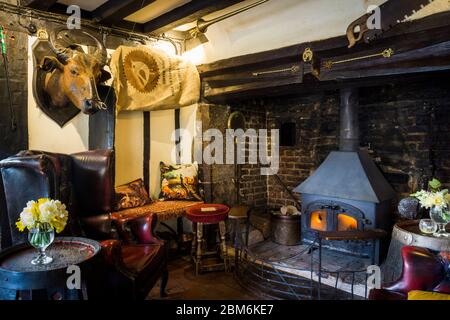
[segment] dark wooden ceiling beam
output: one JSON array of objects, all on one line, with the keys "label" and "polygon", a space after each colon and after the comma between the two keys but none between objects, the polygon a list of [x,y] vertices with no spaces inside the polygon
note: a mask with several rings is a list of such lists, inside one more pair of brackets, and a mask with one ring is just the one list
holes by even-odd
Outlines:
[{"label": "dark wooden ceiling beam", "polygon": [[[100,22],[99,25],[103,25],[109,27],[113,26],[119,28],[129,31],[131,31],[139,33],[143,33],[143,25],[141,24],[129,22],[129,21],[122,20],[112,24],[110,23]],[[51,7],[50,11],[58,14],[67,15],[67,6],[59,3],[57,3]],[[94,11],[81,10],[81,18],[94,21],[93,14]]]},{"label": "dark wooden ceiling beam", "polygon": [[44,10],[45,11],[47,10],[55,4],[56,4],[57,0],[22,0],[22,5],[28,7],[40,10]]},{"label": "dark wooden ceiling beam", "polygon": [[115,24],[120,22],[129,15],[138,11],[149,4],[157,0],[110,0],[105,3],[93,11],[92,14],[94,21],[105,24]]},{"label": "dark wooden ceiling beam", "polygon": [[174,9],[144,24],[143,27],[144,32],[154,34],[161,34],[178,26],[195,21],[209,14],[223,9],[245,0],[223,0],[219,1],[203,0],[192,0],[192,1]]},{"label": "dark wooden ceiling beam", "polygon": [[[450,12],[444,12],[417,20],[403,23],[386,32],[378,39],[368,44],[362,43],[350,49],[346,36],[298,44],[283,48],[226,59],[198,66],[202,81],[202,97],[211,102],[224,102],[263,97],[281,95],[299,94],[316,90],[332,90],[344,85],[372,86],[398,80],[405,83],[418,77],[434,77],[438,74],[445,74],[447,79],[450,74]],[[313,51],[312,63],[304,62],[301,58],[306,47]],[[373,57],[373,54],[380,53],[389,48],[395,53],[389,57]],[[336,64],[327,64],[331,61]]]}]

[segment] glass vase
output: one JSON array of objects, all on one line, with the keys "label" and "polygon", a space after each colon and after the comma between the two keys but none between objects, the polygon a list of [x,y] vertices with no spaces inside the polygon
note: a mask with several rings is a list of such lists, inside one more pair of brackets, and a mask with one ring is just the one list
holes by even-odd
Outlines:
[{"label": "glass vase", "polygon": [[433,207],[432,207],[430,211],[430,218],[435,222],[437,226],[437,230],[433,234],[433,236],[443,238],[449,238],[450,234],[446,231],[446,226],[450,221],[450,212],[447,208]]},{"label": "glass vase", "polygon": [[36,228],[29,229],[28,239],[30,244],[34,247],[39,250],[38,254],[31,262],[31,264],[36,265],[45,265],[51,263],[53,260],[53,258],[47,255],[45,251],[50,244],[54,241],[54,229],[47,223],[37,224]]}]

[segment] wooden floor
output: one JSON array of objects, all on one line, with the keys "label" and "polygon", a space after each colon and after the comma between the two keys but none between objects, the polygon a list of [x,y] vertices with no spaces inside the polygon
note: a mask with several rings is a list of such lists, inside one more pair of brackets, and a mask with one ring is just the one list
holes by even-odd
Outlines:
[{"label": "wooden floor", "polygon": [[232,272],[227,272],[221,271],[202,273],[196,276],[194,264],[189,256],[184,256],[175,258],[169,261],[169,279],[166,292],[169,295],[165,298],[160,298],[159,293],[159,283],[154,287],[147,298],[157,300],[161,299],[166,300],[249,300],[260,299],[262,298],[249,292],[242,288],[236,281]]},{"label": "wooden floor", "polygon": [[[317,282],[319,261],[318,250],[310,251],[310,245],[286,246],[280,245],[268,240],[252,246],[248,249],[255,263],[262,263],[269,264],[278,270],[291,274],[303,277]],[[370,264],[370,259],[363,259],[359,257],[352,256],[351,254],[338,252],[324,248],[322,254],[322,269],[328,272],[322,272],[322,284],[335,288],[337,286],[338,290],[351,293],[353,288],[353,292],[356,296],[365,297],[366,293],[365,291],[366,275],[365,271]],[[346,271],[362,271],[354,274]],[[311,264],[313,271],[311,276]],[[354,285],[352,287],[352,281],[354,281]]]}]

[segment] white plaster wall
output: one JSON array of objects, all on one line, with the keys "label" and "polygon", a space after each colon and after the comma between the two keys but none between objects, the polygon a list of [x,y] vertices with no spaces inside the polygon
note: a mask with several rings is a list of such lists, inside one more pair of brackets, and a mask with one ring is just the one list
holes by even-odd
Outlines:
[{"label": "white plaster wall", "polygon": [[29,44],[28,53],[28,121],[29,149],[63,153],[73,153],[88,150],[89,124],[89,120],[88,116],[81,113],[79,114],[62,128],[47,116],[37,107],[32,91],[33,65],[32,53],[31,48],[36,39],[35,37],[29,37],[28,46]]},{"label": "white plaster wall", "polygon": [[[186,54],[198,64],[210,62],[231,57],[274,49],[304,42],[325,39],[345,34],[347,26],[358,17],[365,13],[369,4],[381,4],[386,0],[271,0],[261,5],[211,26],[206,33],[209,42],[197,48],[192,52]],[[210,19],[222,13],[218,12],[205,18]],[[246,4],[256,2],[253,0],[248,0]]]},{"label": "white plaster wall", "polygon": [[174,143],[171,137],[175,129],[174,110],[163,110],[161,111],[154,111],[150,112],[150,177],[149,181],[150,185],[150,196],[154,199],[158,199],[160,190],[160,174],[159,165],[160,161],[167,163],[172,163],[172,153],[174,149]]},{"label": "white plaster wall", "polygon": [[[387,0],[271,0],[263,4],[213,25],[207,30],[206,35],[210,41],[184,54],[188,58],[196,64],[207,63],[236,56],[270,50],[304,42],[313,41],[344,35],[349,24],[353,21],[367,12],[367,8],[371,5],[380,5]],[[436,0],[410,18],[414,19],[421,18],[427,15],[443,11],[450,10],[450,2],[446,0]],[[241,7],[255,2],[257,0],[248,0],[241,4],[236,4],[233,8]],[[206,21],[222,14],[226,11],[221,11],[205,17]]]},{"label": "white plaster wall", "polygon": [[197,104],[191,106],[180,109],[180,127],[184,129],[187,132],[181,136],[181,144],[182,154],[181,163],[192,163],[192,158],[193,140],[195,136],[195,128],[196,120]]},{"label": "white plaster wall", "polygon": [[144,146],[143,123],[143,112],[133,111],[131,112],[122,112],[118,114],[116,118],[115,139],[116,173],[115,184],[118,185],[124,184],[139,178],[143,178],[143,150]]},{"label": "white plaster wall", "polygon": [[[175,126],[175,110],[150,111],[150,175],[149,179],[150,185],[150,194],[153,199],[158,199],[160,191],[160,161],[170,164],[176,163],[175,150],[175,143],[173,137]],[[182,163],[191,163],[192,138],[194,137],[196,112],[197,110],[197,105],[186,107],[180,109],[180,127],[189,133],[186,135],[182,135],[181,146],[183,150],[183,156],[181,160]]]}]

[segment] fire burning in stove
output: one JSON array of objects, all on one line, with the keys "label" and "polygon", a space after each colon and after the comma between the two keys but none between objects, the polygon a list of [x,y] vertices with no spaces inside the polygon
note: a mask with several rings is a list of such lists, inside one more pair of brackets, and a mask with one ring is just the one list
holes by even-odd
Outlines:
[{"label": "fire burning in stove", "polygon": [[310,224],[310,228],[315,230],[322,231],[327,231],[327,214],[326,210],[319,210],[311,213]]},{"label": "fire burning in stove", "polygon": [[[327,210],[317,210],[310,213],[310,228],[315,230],[322,231],[336,231],[331,229],[328,225],[327,220]],[[346,214],[341,213],[337,215],[337,223],[336,227],[337,231],[343,231],[358,230],[358,223],[356,219]]]},{"label": "fire burning in stove", "polygon": [[343,214],[338,214],[337,219],[338,217],[338,222],[337,227],[338,231],[344,231],[357,230],[358,228],[358,224],[356,219],[350,216]]}]

